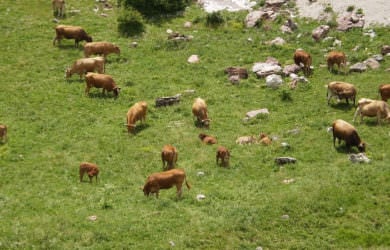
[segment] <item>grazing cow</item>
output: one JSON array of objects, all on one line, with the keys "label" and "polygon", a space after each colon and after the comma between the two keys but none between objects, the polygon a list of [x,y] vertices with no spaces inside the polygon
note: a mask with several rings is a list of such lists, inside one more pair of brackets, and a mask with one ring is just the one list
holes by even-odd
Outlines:
[{"label": "grazing cow", "polygon": [[135,123],[140,120],[142,122],[144,122],[146,118],[147,108],[147,104],[145,101],[141,101],[136,103],[131,107],[130,108],[127,113],[127,125],[128,131],[129,133],[134,131],[135,126],[136,127]]},{"label": "grazing cow", "polygon": [[261,133],[260,136],[260,143],[266,146],[270,145],[272,142],[271,138],[268,137],[265,133]]},{"label": "grazing cow", "polygon": [[354,122],[357,115],[360,115],[361,119],[360,118],[360,122],[362,122],[364,116],[371,117],[377,117],[377,123],[379,124],[381,123],[381,119],[386,119],[384,120],[390,121],[390,108],[386,101],[379,100],[375,100],[365,99],[366,100],[365,102],[361,101],[358,106],[355,113],[353,120]]},{"label": "grazing cow", "polygon": [[53,15],[59,17],[63,17],[65,14],[65,0],[52,0]]},{"label": "grazing cow", "polygon": [[145,184],[143,188],[144,195],[147,196],[154,193],[156,194],[156,198],[158,198],[160,189],[168,189],[176,185],[177,191],[177,197],[180,198],[182,194],[182,187],[184,180],[188,190],[192,187],[187,183],[185,171],[182,169],[172,169],[170,170],[151,174],[147,179]]},{"label": "grazing cow", "polygon": [[208,117],[207,105],[205,101],[204,100],[200,98],[196,98],[193,104],[192,109],[193,116],[196,117],[197,121],[198,124],[207,128],[209,127],[210,120]]},{"label": "grazing cow", "polygon": [[65,71],[66,79],[70,78],[75,73],[79,74],[81,80],[83,75],[87,73],[88,72],[93,72],[97,71],[99,73],[104,73],[104,64],[105,62],[103,57],[96,57],[92,58],[83,58],[76,60],[72,66]]},{"label": "grazing cow", "polygon": [[0,124],[0,135],[1,141],[5,142],[7,138],[7,126],[3,124]]},{"label": "grazing cow", "polygon": [[303,69],[304,74],[307,76],[311,73],[311,69],[312,59],[310,54],[305,51],[301,49],[297,49],[295,52],[293,57],[294,59],[295,64],[299,66]]},{"label": "grazing cow", "polygon": [[89,72],[85,75],[86,85],[85,94],[88,95],[91,87],[100,88],[104,89],[102,90],[103,96],[107,90],[108,93],[109,92],[113,91],[114,96],[117,97],[119,94],[121,88],[117,86],[113,79],[110,75],[95,73]]},{"label": "grazing cow", "polygon": [[348,99],[354,100],[352,101],[355,106],[355,102],[357,91],[354,85],[350,83],[335,81],[328,83],[327,90],[327,99],[328,105],[330,104],[330,100],[332,97],[336,97],[339,99],[345,99],[347,104],[349,104]]},{"label": "grazing cow", "polygon": [[90,180],[90,183],[92,183],[92,180],[94,176],[96,179],[96,184],[98,180],[99,169],[97,165],[92,163],[86,162],[82,162],[80,165],[79,173],[80,175],[80,182],[84,181],[83,180],[83,177],[85,173],[87,173]]},{"label": "grazing cow", "polygon": [[390,84],[382,84],[380,85],[378,90],[382,100],[386,102],[387,102],[387,101],[390,97]]},{"label": "grazing cow", "polygon": [[217,142],[216,138],[213,137],[205,134],[204,133],[200,133],[198,137],[202,140],[203,143],[208,144],[216,144]]},{"label": "grazing cow", "polygon": [[346,56],[344,52],[336,51],[332,51],[328,53],[327,58],[327,66],[329,71],[332,71],[333,69],[334,64],[337,64],[338,68],[338,71],[340,71],[340,67],[341,65],[344,69],[344,73],[346,73]]},{"label": "grazing cow", "polygon": [[217,150],[216,157],[216,162],[217,166],[219,164],[219,160],[221,161],[220,164],[221,166],[225,167],[229,167],[229,165],[230,153],[228,149],[222,146],[219,146]]},{"label": "grazing cow", "polygon": [[87,34],[83,28],[78,26],[62,25],[58,25],[55,27],[56,35],[56,36],[53,41],[54,46],[57,40],[60,45],[60,43],[63,38],[68,39],[74,39],[75,41],[75,47],[78,47],[79,42],[81,41],[92,42],[92,37]]},{"label": "grazing cow", "polygon": [[364,152],[365,150],[365,144],[360,138],[356,130],[352,125],[345,121],[340,119],[334,121],[332,125],[333,137],[333,143],[335,148],[335,142],[337,137],[339,145],[342,139],[343,141],[344,139],[347,149],[349,150],[351,146],[356,146],[360,152]]},{"label": "grazing cow", "polygon": [[84,45],[84,56],[87,57],[88,57],[95,54],[97,55],[101,55],[105,58],[106,58],[108,54],[115,53],[119,55],[120,55],[120,48],[117,46],[109,42],[89,42]]},{"label": "grazing cow", "polygon": [[175,167],[178,157],[178,153],[176,148],[174,146],[170,145],[165,145],[162,150],[161,155],[162,162],[163,166],[163,170],[167,170],[172,169]]}]

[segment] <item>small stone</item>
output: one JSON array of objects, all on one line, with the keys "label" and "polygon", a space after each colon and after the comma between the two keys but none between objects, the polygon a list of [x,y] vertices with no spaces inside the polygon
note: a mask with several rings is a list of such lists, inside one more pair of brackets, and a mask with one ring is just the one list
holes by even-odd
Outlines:
[{"label": "small stone", "polygon": [[192,55],[188,58],[187,62],[190,63],[199,63],[200,61],[199,56],[197,55]]},{"label": "small stone", "polygon": [[196,197],[196,198],[198,201],[202,200],[206,198],[206,196],[202,194],[198,194]]},{"label": "small stone", "polygon": [[189,21],[188,21],[184,23],[184,27],[186,28],[190,28],[192,25],[193,24]]},{"label": "small stone", "polygon": [[206,174],[202,171],[198,171],[200,172],[197,172],[197,176],[204,176]]},{"label": "small stone", "polygon": [[283,215],[282,214],[281,219],[286,220],[290,219],[289,218],[289,215],[285,214],[286,215]]},{"label": "small stone", "polygon": [[92,221],[96,221],[97,220],[97,216],[95,215],[91,215],[93,216],[89,216],[88,219]]}]

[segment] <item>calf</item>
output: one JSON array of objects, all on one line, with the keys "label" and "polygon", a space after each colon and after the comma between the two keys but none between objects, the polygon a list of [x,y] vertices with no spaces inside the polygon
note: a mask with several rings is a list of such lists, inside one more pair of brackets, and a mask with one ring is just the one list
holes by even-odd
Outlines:
[{"label": "calf", "polygon": [[156,173],[151,174],[147,179],[144,185],[143,190],[145,196],[149,196],[151,194],[155,193],[157,199],[159,196],[159,189],[168,189],[176,185],[177,191],[177,197],[180,198],[182,194],[182,187],[184,180],[188,190],[192,187],[187,183],[185,171],[182,169],[172,169],[167,171]]},{"label": "calf", "polygon": [[146,118],[147,108],[147,104],[145,101],[141,101],[136,103],[131,107],[130,108],[127,113],[127,125],[128,131],[129,133],[134,131],[135,126],[136,127],[135,123],[138,121],[144,122]]},{"label": "calf", "polygon": [[95,73],[90,72],[85,75],[86,85],[85,94],[88,95],[91,87],[100,88],[104,89],[103,90],[102,92],[104,96],[106,91],[111,93],[111,90],[116,98],[119,94],[121,88],[117,86],[113,79],[110,75]]},{"label": "calf", "polygon": [[57,41],[60,45],[60,43],[63,38],[68,39],[74,39],[75,41],[75,47],[78,47],[79,42],[81,41],[92,42],[92,37],[87,34],[83,28],[78,26],[62,25],[57,25],[55,28],[56,36],[53,41],[53,46]]},{"label": "calf", "polygon": [[59,17],[63,17],[65,14],[65,0],[52,0],[53,15]]},{"label": "calf", "polygon": [[3,124],[0,124],[0,138],[2,142],[5,142],[7,139],[7,126]]},{"label": "calf", "polygon": [[83,180],[83,177],[85,173],[87,173],[90,180],[90,183],[92,183],[92,180],[94,176],[96,179],[96,184],[98,180],[99,169],[97,165],[92,163],[86,162],[82,162],[80,165],[79,172],[80,178],[80,182],[84,181]]},{"label": "calf", "polygon": [[380,85],[378,90],[382,100],[386,102],[387,102],[387,101],[390,97],[390,84],[382,84]]},{"label": "calf", "polygon": [[79,59],[76,61],[74,63],[71,67],[67,69],[65,73],[66,77],[66,79],[70,78],[75,73],[79,74],[81,80],[82,76],[88,72],[93,72],[97,71],[99,73],[104,73],[104,58],[100,57],[95,57],[93,58],[83,58]]},{"label": "calf", "polygon": [[106,58],[108,54],[115,53],[119,55],[120,55],[120,48],[117,46],[109,42],[89,42],[84,45],[84,56],[87,57],[94,54],[98,55],[102,55],[105,59]]},{"label": "calf", "polygon": [[333,143],[335,148],[335,142],[337,137],[339,145],[342,139],[343,140],[345,141],[346,147],[349,151],[351,146],[356,146],[360,152],[364,152],[365,150],[365,144],[360,138],[356,130],[352,125],[345,121],[340,119],[333,121],[332,127],[333,137]]},{"label": "calf", "polygon": [[388,104],[384,101],[380,100],[374,100],[366,99],[366,102],[359,104],[354,116],[353,121],[355,121],[356,116],[359,115],[361,116],[360,122],[362,122],[364,116],[371,117],[377,117],[377,123],[379,124],[381,123],[381,119],[385,119],[386,121],[390,121],[390,108]]},{"label": "calf", "polygon": [[341,65],[344,69],[344,73],[346,73],[346,56],[344,52],[336,51],[332,51],[328,53],[327,58],[327,62],[328,70],[331,71],[333,70],[333,67],[335,63],[338,67],[338,71],[340,71],[340,67]]},{"label": "calf", "polygon": [[297,49],[294,54],[293,58],[296,65],[300,66],[303,70],[303,71],[306,76],[310,74],[311,73],[311,69],[312,59],[310,54],[305,51],[301,49]]},{"label": "calf", "polygon": [[216,138],[213,137],[205,134],[204,133],[200,133],[198,137],[202,140],[203,143],[208,144],[216,144],[217,142]]},{"label": "calf", "polygon": [[192,109],[193,116],[196,117],[198,125],[204,126],[204,127],[208,128],[209,126],[210,120],[208,117],[207,105],[205,101],[204,100],[200,98],[196,98],[193,104]]},{"label": "calf", "polygon": [[219,146],[217,150],[216,157],[216,162],[217,166],[219,164],[219,160],[221,161],[220,164],[221,166],[225,167],[229,167],[229,165],[230,153],[228,149],[222,146]]},{"label": "calf", "polygon": [[178,157],[178,153],[175,147],[171,145],[165,145],[162,150],[161,155],[162,162],[163,166],[163,170],[168,170],[174,168],[176,164]]},{"label": "calf", "polygon": [[261,133],[260,136],[260,143],[266,146],[270,145],[272,142],[272,141],[265,133]]},{"label": "calf", "polygon": [[345,99],[347,104],[348,104],[348,99],[354,100],[353,101],[354,106],[355,104],[356,95],[357,91],[354,85],[349,83],[343,82],[333,81],[328,84],[327,89],[327,99],[328,105],[330,104],[330,100],[332,97],[336,97],[339,99]]}]

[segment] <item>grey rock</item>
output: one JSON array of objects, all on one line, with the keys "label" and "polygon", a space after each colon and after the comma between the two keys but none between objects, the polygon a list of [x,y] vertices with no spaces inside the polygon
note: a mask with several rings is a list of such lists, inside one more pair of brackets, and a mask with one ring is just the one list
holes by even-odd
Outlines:
[{"label": "grey rock", "polygon": [[354,163],[370,163],[370,159],[363,153],[360,153],[356,154],[350,154],[349,156],[349,160]]},{"label": "grey rock", "polygon": [[326,25],[320,25],[319,27],[315,28],[312,32],[312,38],[316,41],[318,42],[319,41],[326,37],[330,29],[330,26]]},{"label": "grey rock", "polygon": [[279,157],[275,158],[275,163],[279,165],[289,164],[291,163],[295,164],[297,160],[295,158],[291,157]]},{"label": "grey rock", "polygon": [[365,23],[364,16],[364,15],[348,12],[340,16],[337,20],[338,26],[337,25],[337,30],[342,31],[347,31],[351,29],[352,28],[363,28]]},{"label": "grey rock", "polygon": [[264,108],[262,109],[250,111],[246,113],[246,117],[251,118],[253,118],[260,114],[264,114],[268,115],[269,114],[269,110],[266,108]]},{"label": "grey rock", "polygon": [[363,72],[367,70],[367,68],[366,64],[362,63],[357,63],[355,64],[351,66],[350,65],[349,71],[352,72],[359,72],[359,73]]},{"label": "grey rock", "polygon": [[273,74],[266,76],[266,84],[267,86],[272,88],[275,89],[279,87],[279,86],[283,84],[283,80],[281,76],[279,75]]},{"label": "grey rock", "polygon": [[278,65],[271,63],[258,62],[253,65],[252,70],[255,74],[256,72],[257,77],[265,77],[269,75],[276,74],[281,72],[282,68]]},{"label": "grey rock", "polygon": [[369,68],[374,69],[378,69],[380,66],[379,62],[373,58],[368,58],[370,59],[365,60],[363,63],[369,67]]},{"label": "grey rock", "polygon": [[299,72],[300,68],[299,66],[295,64],[290,64],[292,65],[287,65],[283,68],[282,72],[284,76],[288,76],[293,73],[295,74]]},{"label": "grey rock", "polygon": [[240,76],[238,75],[233,75],[229,76],[229,81],[234,85],[238,85],[240,81]]}]

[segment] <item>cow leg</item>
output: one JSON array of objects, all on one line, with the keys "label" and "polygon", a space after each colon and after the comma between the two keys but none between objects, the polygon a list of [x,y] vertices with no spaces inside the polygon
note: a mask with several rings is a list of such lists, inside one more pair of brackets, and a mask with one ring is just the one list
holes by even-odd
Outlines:
[{"label": "cow leg", "polygon": [[93,176],[89,176],[90,181],[91,185],[92,183]]},{"label": "cow leg", "polygon": [[176,185],[177,189],[177,197],[180,198],[182,194],[182,184],[181,183]]},{"label": "cow leg", "polygon": [[80,177],[80,182],[82,182],[84,173],[81,169],[79,173]]},{"label": "cow leg", "polygon": [[85,95],[88,95],[90,90],[90,86],[86,86],[85,91]]}]

